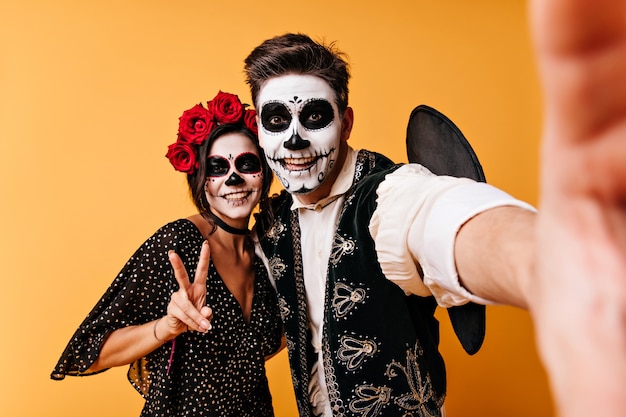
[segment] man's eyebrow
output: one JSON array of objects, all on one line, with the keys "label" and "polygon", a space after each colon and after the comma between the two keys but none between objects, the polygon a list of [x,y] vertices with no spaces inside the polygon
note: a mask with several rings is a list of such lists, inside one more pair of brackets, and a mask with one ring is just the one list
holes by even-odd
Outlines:
[{"label": "man's eyebrow", "polygon": [[286,108],[285,104],[279,101],[270,101],[265,103],[262,105],[262,109],[265,110],[269,111],[281,108]]}]

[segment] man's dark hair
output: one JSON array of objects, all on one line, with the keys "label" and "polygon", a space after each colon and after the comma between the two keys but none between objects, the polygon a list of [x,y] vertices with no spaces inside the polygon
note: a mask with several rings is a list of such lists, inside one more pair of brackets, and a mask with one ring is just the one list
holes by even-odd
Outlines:
[{"label": "man's dark hair", "polygon": [[246,82],[250,85],[252,99],[258,109],[257,97],[261,88],[266,81],[273,77],[290,74],[312,75],[324,79],[334,91],[339,111],[342,115],[348,105],[348,82],[350,77],[347,56],[336,48],[333,43],[329,44],[313,41],[308,35],[288,33],[265,41],[253,50],[245,60]]}]

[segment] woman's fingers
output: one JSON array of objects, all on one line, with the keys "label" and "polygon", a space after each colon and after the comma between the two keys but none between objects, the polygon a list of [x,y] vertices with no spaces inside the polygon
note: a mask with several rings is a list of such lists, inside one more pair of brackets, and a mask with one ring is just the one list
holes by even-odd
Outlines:
[{"label": "woman's fingers", "polygon": [[168,306],[168,315],[176,318],[186,325],[190,329],[201,332],[206,332],[212,328],[210,321],[212,317],[212,311],[209,307],[205,306],[198,310],[194,304],[188,299],[184,291],[178,291],[173,294],[169,305]]},{"label": "woman's fingers", "polygon": [[168,306],[168,315],[179,320],[183,323],[190,329],[202,332],[206,332],[212,328],[210,321],[212,318],[212,310],[205,305],[206,301],[206,284],[210,259],[210,248],[208,243],[205,239],[202,246],[193,284],[190,281],[187,271],[181,258],[172,249],[168,253],[168,258],[173,268],[175,277],[179,285],[179,290],[172,295],[170,303]]},{"label": "woman's fingers", "polygon": [[199,285],[206,286],[207,279],[210,260],[210,247],[207,240],[205,240],[202,245],[201,251],[199,259],[197,266],[194,282]]},{"label": "woman's fingers", "polygon": [[168,250],[168,258],[173,268],[175,277],[178,283],[180,288],[186,290],[190,285],[189,278],[185,267],[180,257],[172,250]]},{"label": "woman's fingers", "polygon": [[207,306],[204,306],[200,311],[203,316],[206,317],[207,320],[209,320],[209,331],[212,327],[212,325],[210,323],[213,317],[212,309]]}]

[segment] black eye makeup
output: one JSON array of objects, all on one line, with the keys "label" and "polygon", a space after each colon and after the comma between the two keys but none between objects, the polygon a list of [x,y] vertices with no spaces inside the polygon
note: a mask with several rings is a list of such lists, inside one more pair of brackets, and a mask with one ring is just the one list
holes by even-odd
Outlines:
[{"label": "black eye makeup", "polygon": [[329,125],[334,119],[334,111],[331,104],[327,100],[319,99],[315,99],[306,103],[301,110],[299,117],[300,122],[305,129],[312,130],[316,130],[321,129]]},{"label": "black eye makeup", "polygon": [[267,131],[276,133],[281,132],[287,129],[291,123],[292,116],[288,108],[283,104],[279,102],[270,102],[263,105],[260,120],[262,125]]},{"label": "black eye makeup", "polygon": [[[237,156],[234,161],[235,170],[242,174],[257,174],[262,171],[262,167],[260,159],[255,153],[246,152]],[[231,168],[231,164],[229,160],[222,156],[215,155],[207,157],[207,176],[212,177],[219,177],[227,175]]]}]

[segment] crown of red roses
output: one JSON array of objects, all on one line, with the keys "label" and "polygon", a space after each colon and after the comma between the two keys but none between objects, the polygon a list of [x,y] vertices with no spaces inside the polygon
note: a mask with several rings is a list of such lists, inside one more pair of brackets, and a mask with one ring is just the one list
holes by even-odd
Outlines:
[{"label": "crown of red roses", "polygon": [[166,156],[177,171],[192,174],[199,168],[198,149],[209,136],[213,129],[220,125],[227,124],[242,124],[256,135],[258,131],[256,120],[256,111],[252,109],[247,109],[247,104],[242,104],[237,95],[220,91],[213,99],[207,102],[206,108],[200,103],[185,111],[179,119],[179,124],[177,141],[169,146]]}]

